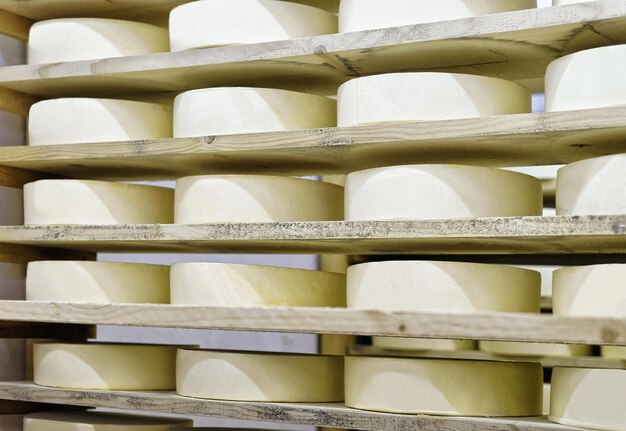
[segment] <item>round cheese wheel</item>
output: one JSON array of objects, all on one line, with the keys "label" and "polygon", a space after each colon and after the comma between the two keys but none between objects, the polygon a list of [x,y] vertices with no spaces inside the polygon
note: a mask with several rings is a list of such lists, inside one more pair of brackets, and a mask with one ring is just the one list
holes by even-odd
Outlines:
[{"label": "round cheese wheel", "polygon": [[616,369],[559,368],[553,370],[551,389],[551,402],[549,420],[563,425],[613,431],[626,431],[626,409],[624,409],[624,401],[626,397],[626,370]]},{"label": "round cheese wheel", "polygon": [[573,163],[559,169],[557,177],[556,196],[556,211],[558,215],[621,215],[626,214],[626,163],[626,154],[615,155],[589,159]]},{"label": "round cheese wheel", "polygon": [[171,50],[176,51],[215,46],[256,43],[297,38],[337,32],[337,17],[333,13],[313,7],[287,1],[267,0],[206,0],[188,3],[177,7],[171,11],[169,25]]},{"label": "round cheese wheel", "polygon": [[540,309],[540,274],[534,271],[499,265],[453,262],[409,261],[388,261],[358,264],[349,267],[347,277],[347,303],[349,308],[404,311],[477,312],[523,312],[538,313]]},{"label": "round cheese wheel", "polygon": [[539,363],[521,363],[457,360],[402,358],[346,357],[345,370],[346,405],[353,408],[396,413],[465,416],[541,416],[543,384],[542,368]]},{"label": "round cheese wheel", "polygon": [[175,199],[175,222],[183,224],[222,222],[264,222],[341,220],[343,216],[343,188],[326,182],[286,177],[253,175],[189,176],[176,181]]},{"label": "round cheese wheel", "polygon": [[480,350],[497,355],[508,356],[548,357],[592,356],[592,347],[587,345],[570,345],[564,344],[542,343],[510,342],[490,341],[481,341],[479,345]]},{"label": "round cheese wheel", "polygon": [[377,0],[341,0],[339,14],[339,32],[350,32],[381,28],[450,20],[511,11],[536,7],[536,0],[439,0],[435,2],[431,0],[388,0],[384,2]]},{"label": "round cheese wheel", "polygon": [[83,98],[63,98],[41,101],[31,106],[28,125],[28,133],[29,145],[65,144],[120,141],[166,138],[172,138],[172,112],[170,107],[165,104],[141,102],[126,100]]},{"label": "round cheese wheel", "polygon": [[554,315],[567,316],[610,317],[626,318],[626,288],[624,288],[624,280],[626,280],[626,264],[602,264],[597,265],[570,267],[562,268],[555,271],[553,277],[553,311]]},{"label": "round cheese wheel", "polygon": [[599,108],[626,104],[626,79],[623,74],[618,72],[626,67],[626,45],[617,45],[581,51],[555,60],[547,68],[545,83],[545,111],[560,111]]},{"label": "round cheese wheel", "polygon": [[543,415],[549,415],[550,409],[551,386],[549,383],[548,383],[544,383],[543,390]]},{"label": "round cheese wheel", "polygon": [[428,351],[459,351],[476,350],[477,344],[474,340],[458,340],[428,339],[405,338],[397,337],[385,337],[375,336],[372,340],[373,346],[384,349],[395,350]]},{"label": "round cheese wheel", "polygon": [[211,263],[178,263],[171,267],[171,304],[205,305],[227,307],[252,307],[275,306],[306,307],[346,307],[345,290],[346,277],[342,274],[318,271],[254,265]]},{"label": "round cheese wheel", "polygon": [[184,396],[214,399],[248,401],[283,402],[335,402],[343,400],[343,358],[339,356],[307,355],[264,353],[189,350],[179,349],[177,360],[177,393]]},{"label": "round cheese wheel", "polygon": [[542,215],[543,201],[540,181],[532,176],[493,168],[455,165],[410,165],[369,169],[348,174],[345,192],[345,220],[439,219],[485,217],[530,216]]},{"label": "round cheese wheel", "polygon": [[326,97],[286,90],[238,87],[221,87],[189,91],[178,95],[174,102],[174,137],[186,137],[279,131],[326,127],[334,127],[336,123],[336,102]]},{"label": "round cheese wheel", "polygon": [[37,22],[30,28],[28,44],[28,64],[53,63],[97,59],[165,52],[169,50],[168,30],[149,24],[122,20],[97,18],[64,18]]},{"label": "round cheese wheel", "polygon": [[338,111],[337,118],[338,126],[342,127],[390,122],[413,121],[427,121],[479,117],[510,114],[527,113],[531,111],[531,94],[528,89],[514,82],[501,79],[474,75],[443,73],[392,73],[352,79],[339,87],[337,101]]},{"label": "round cheese wheel", "polygon": [[107,262],[69,261],[39,261],[28,263],[26,283],[26,299],[32,301],[98,303],[169,303],[169,266],[132,263]]},{"label": "round cheese wheel", "polygon": [[606,358],[622,360],[626,360],[626,346],[601,346],[601,355]]},{"label": "round cheese wheel", "polygon": [[103,390],[173,390],[175,386],[175,374],[176,346],[168,346],[88,343],[78,344],[56,343],[33,343],[33,351],[34,383],[43,386],[66,388]]},{"label": "round cheese wheel", "polygon": [[137,431],[169,431],[180,428],[193,426],[193,421],[187,419],[124,414],[98,411],[75,412],[69,411],[48,411],[27,414],[24,418],[23,425],[23,431]]},{"label": "round cheese wheel", "polygon": [[174,190],[167,188],[143,185],[83,180],[41,180],[24,185],[24,220],[27,225],[73,224],[130,224],[173,223]]}]

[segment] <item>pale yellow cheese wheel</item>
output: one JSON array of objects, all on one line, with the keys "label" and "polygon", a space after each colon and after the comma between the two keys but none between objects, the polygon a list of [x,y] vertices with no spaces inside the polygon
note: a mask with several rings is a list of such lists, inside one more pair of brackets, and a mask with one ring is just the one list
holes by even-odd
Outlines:
[{"label": "pale yellow cheese wheel", "polygon": [[626,289],[624,285],[626,278],[626,264],[602,264],[586,266],[568,267],[556,270],[553,274],[553,311],[554,315],[567,316],[611,317],[626,318]]},{"label": "pale yellow cheese wheel", "polygon": [[555,368],[552,375],[551,402],[549,420],[565,425],[611,431],[626,431],[626,409],[624,409],[624,400],[626,400],[626,370],[620,369]]},{"label": "pale yellow cheese wheel", "polygon": [[308,355],[191,350],[179,349],[177,359],[177,393],[184,396],[214,399],[249,401],[286,402],[335,402],[343,400],[343,358],[339,356]]},{"label": "pale yellow cheese wheel", "polygon": [[497,355],[506,356],[550,357],[592,356],[592,347],[587,345],[575,345],[548,343],[503,342],[499,341],[480,341],[479,346],[480,350]]},{"label": "pale yellow cheese wheel", "polygon": [[100,224],[104,225],[121,224],[131,224],[172,223],[174,210],[174,190],[162,187],[144,185],[85,180],[41,180],[24,185],[24,222],[28,225],[75,224]]},{"label": "pale yellow cheese wheel", "polygon": [[347,303],[349,308],[405,311],[504,312],[523,312],[538,313],[540,309],[540,275],[535,271],[499,265],[453,262],[415,261],[388,261],[358,264],[349,267],[347,277]]},{"label": "pale yellow cheese wheel", "polygon": [[286,177],[255,175],[210,175],[185,177],[177,180],[175,198],[175,223],[185,224],[221,222],[264,222],[341,220],[343,216],[343,188],[326,182]]},{"label": "pale yellow cheese wheel", "polygon": [[345,307],[346,303],[345,291],[346,277],[342,274],[320,271],[252,265],[214,263],[178,263],[171,267],[171,304],[203,305],[227,307],[252,307],[275,306],[308,307]]},{"label": "pale yellow cheese wheel", "polygon": [[65,343],[33,343],[33,366],[34,384],[51,387],[102,390],[174,390],[175,384],[176,346],[166,346],[94,343],[73,344]]},{"label": "pale yellow cheese wheel", "polygon": [[493,168],[455,165],[410,165],[369,169],[348,174],[345,192],[345,220],[439,219],[482,217],[533,216],[542,215],[543,201],[540,181],[532,176]]},{"label": "pale yellow cheese wheel", "polygon": [[545,81],[545,111],[561,111],[598,108],[626,104],[626,76],[618,71],[626,69],[626,45],[617,45],[581,51],[555,60],[548,66]]},{"label": "pale yellow cheese wheel", "polygon": [[545,415],[549,415],[550,409],[551,386],[549,383],[544,383],[543,390],[543,414]]},{"label": "pale yellow cheese wheel", "polygon": [[354,408],[384,412],[462,416],[531,416],[542,415],[542,366],[538,363],[520,363],[456,360],[404,358],[345,357],[346,406]]},{"label": "pale yellow cheese wheel", "polygon": [[341,127],[391,122],[412,121],[428,121],[524,113],[531,112],[531,94],[528,89],[514,82],[501,79],[474,75],[443,73],[392,73],[352,79],[339,87],[337,100],[338,108],[337,123]]},{"label": "pale yellow cheese wheel", "polygon": [[174,103],[174,125],[173,132],[175,137],[186,137],[280,131],[336,126],[336,102],[326,97],[287,90],[244,87],[221,87],[184,92],[176,97]]},{"label": "pale yellow cheese wheel", "polygon": [[197,48],[226,45],[256,43],[297,38],[337,32],[337,17],[333,13],[313,7],[287,1],[267,0],[205,0],[188,3],[177,7],[171,11],[169,24],[171,51],[178,51]]},{"label": "pale yellow cheese wheel", "polygon": [[477,346],[477,342],[472,340],[456,340],[434,339],[403,338],[399,337],[388,337],[374,336],[372,339],[373,346],[384,349],[395,350],[426,351],[461,351],[476,350]]},{"label": "pale yellow cheese wheel", "polygon": [[169,267],[162,265],[114,262],[64,261],[39,261],[28,263],[26,283],[26,299],[32,301],[70,302],[93,303],[169,303]]},{"label": "pale yellow cheese wheel", "polygon": [[535,8],[536,0],[439,0],[435,1],[429,0],[386,0],[382,2],[378,0],[341,0],[339,14],[339,32],[349,32],[373,29],[458,19],[517,10]]},{"label": "pale yellow cheese wheel", "polygon": [[186,428],[193,426],[193,421],[188,419],[135,415],[97,411],[74,412],[68,411],[47,411],[27,414],[24,418],[23,425],[23,431],[169,431],[180,428]]},{"label": "pale yellow cheese wheel", "polygon": [[626,215],[626,154],[615,155],[589,159],[573,163],[559,169],[557,177],[556,196],[556,211],[558,215]]},{"label": "pale yellow cheese wheel", "polygon": [[166,138],[172,138],[172,108],[166,104],[142,102],[125,100],[88,98],[64,98],[41,101],[31,106],[28,125],[28,145],[70,144],[81,143],[121,141]]},{"label": "pale yellow cheese wheel", "polygon": [[37,22],[30,29],[28,44],[28,64],[52,63],[118,57],[169,51],[168,30],[149,24],[122,20],[97,18],[64,18]]},{"label": "pale yellow cheese wheel", "polygon": [[626,346],[601,346],[601,356],[612,359],[625,360],[626,362]]},{"label": "pale yellow cheese wheel", "polygon": [[596,1],[594,0],[553,0],[553,6],[557,6],[573,4],[581,3],[585,2]]}]

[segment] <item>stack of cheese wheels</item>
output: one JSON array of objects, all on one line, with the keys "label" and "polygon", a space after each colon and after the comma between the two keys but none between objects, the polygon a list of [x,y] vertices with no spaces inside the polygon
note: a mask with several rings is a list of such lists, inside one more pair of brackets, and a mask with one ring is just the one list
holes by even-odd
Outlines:
[{"label": "stack of cheese wheels", "polygon": [[326,97],[287,90],[245,87],[224,87],[189,91],[176,96],[174,103],[174,137],[192,137],[197,136],[250,133],[326,127],[334,127],[336,123],[336,102]]},{"label": "stack of cheese wheels", "polygon": [[50,63],[96,59],[137,55],[169,51],[168,33],[166,29],[143,23],[113,19],[91,18],[65,18],[37,22],[30,28],[28,43],[28,64]]},{"label": "stack of cheese wheels", "polygon": [[360,357],[347,357],[345,366],[346,406],[360,409],[398,413],[472,416],[536,416],[542,414],[542,366],[538,363],[519,363],[432,359]]},{"label": "stack of cheese wheels", "polygon": [[626,370],[621,369],[554,368],[552,377],[551,400],[549,420],[565,425],[579,427],[611,431],[626,431],[626,409],[624,409],[624,401],[626,397]]},{"label": "stack of cheese wheels", "polygon": [[345,216],[347,220],[435,219],[481,217],[533,216],[542,214],[543,201],[540,181],[532,176],[493,168],[453,165],[410,165],[369,169],[349,174],[345,191]]},{"label": "stack of cheese wheels", "polygon": [[626,280],[626,264],[602,264],[596,265],[560,268],[554,272],[553,287],[553,314],[561,316],[577,316],[626,318],[626,289],[624,289],[624,280]]},{"label": "stack of cheese wheels", "polygon": [[166,188],[153,186],[86,180],[41,180],[24,185],[24,224],[48,225],[55,224],[127,224],[173,223],[174,216],[174,190]]},{"label": "stack of cheese wheels", "polygon": [[91,343],[76,344],[43,342],[33,344],[33,366],[34,384],[52,387],[103,390],[174,390],[175,384],[176,346],[168,346]]},{"label": "stack of cheese wheels", "polygon": [[50,411],[27,414],[23,419],[23,431],[171,431],[181,428],[192,427],[194,421],[186,419],[123,414],[117,413],[94,411],[77,412]]},{"label": "stack of cheese wheels", "polygon": [[171,267],[171,303],[231,307],[281,306],[322,307],[346,307],[345,289],[346,277],[342,274],[319,271],[251,265],[212,263],[179,263]]},{"label": "stack of cheese wheels", "polygon": [[439,0],[435,2],[428,0],[386,0],[383,4],[378,0],[341,0],[339,14],[339,32],[348,32],[441,21],[471,17],[482,15],[532,8],[536,7],[536,0]]},{"label": "stack of cheese wheels", "polygon": [[253,175],[225,175],[223,176],[192,176],[177,180],[175,198],[175,222],[182,224],[222,222],[264,222],[341,220],[343,216],[343,188],[326,182],[286,177]]},{"label": "stack of cheese wheels", "polygon": [[191,350],[179,349],[177,359],[177,393],[184,396],[203,398],[229,400],[279,402],[337,402],[344,400],[343,385],[343,358],[339,356],[309,355]]},{"label": "stack of cheese wheels", "polygon": [[531,93],[527,88],[513,82],[495,78],[472,75],[444,73],[392,73],[352,79],[339,87],[337,103],[338,107],[337,121],[339,126],[351,126],[390,122],[440,120],[524,113],[531,112]]},{"label": "stack of cheese wheels", "polygon": [[626,77],[621,73],[615,72],[626,68],[626,45],[617,45],[581,51],[558,59],[552,62],[547,69],[545,81],[545,111],[561,111],[607,107],[626,104]]},{"label": "stack of cheese wheels", "polygon": [[621,215],[626,214],[626,154],[615,155],[589,159],[573,163],[559,169],[557,177],[556,198],[556,210],[558,215],[608,215],[612,214]]},{"label": "stack of cheese wheels", "polygon": [[205,0],[184,4],[172,10],[169,23],[171,51],[177,51],[198,48],[227,45],[255,43],[290,39],[337,32],[337,17],[332,13],[322,9],[292,2],[275,0]]},{"label": "stack of cheese wheels", "polygon": [[26,283],[26,299],[32,301],[100,303],[169,303],[169,267],[161,265],[109,262],[67,261],[40,261],[28,263]]},{"label": "stack of cheese wheels", "polygon": [[583,356],[592,356],[592,346],[584,345],[576,345],[545,343],[506,342],[492,341],[481,341],[479,344],[481,350],[495,355],[506,356],[535,357],[560,357]]},{"label": "stack of cheese wheels", "polygon": [[30,110],[28,129],[29,145],[64,144],[168,138],[172,138],[172,114],[171,107],[167,104],[125,100],[86,98],[63,98],[42,101],[34,104]]},{"label": "stack of cheese wheels", "polygon": [[384,349],[395,350],[426,351],[461,351],[476,350],[477,346],[477,342],[470,340],[455,340],[433,339],[417,339],[394,337],[383,337],[375,336],[372,340],[373,346]]}]

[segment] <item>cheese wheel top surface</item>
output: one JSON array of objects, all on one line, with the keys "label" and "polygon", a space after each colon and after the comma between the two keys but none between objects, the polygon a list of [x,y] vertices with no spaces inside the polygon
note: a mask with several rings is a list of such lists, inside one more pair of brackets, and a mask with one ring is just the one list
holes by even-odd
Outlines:
[{"label": "cheese wheel top surface", "polygon": [[30,29],[28,44],[28,64],[36,64],[75,61],[138,55],[160,52],[165,52],[169,50],[168,30],[149,24],[122,20],[98,18],[64,18],[37,22]]},{"label": "cheese wheel top surface", "polygon": [[50,411],[44,412],[31,413],[24,416],[24,431],[144,431],[168,431],[193,425],[193,421],[185,419],[123,414],[95,411],[77,412]]}]

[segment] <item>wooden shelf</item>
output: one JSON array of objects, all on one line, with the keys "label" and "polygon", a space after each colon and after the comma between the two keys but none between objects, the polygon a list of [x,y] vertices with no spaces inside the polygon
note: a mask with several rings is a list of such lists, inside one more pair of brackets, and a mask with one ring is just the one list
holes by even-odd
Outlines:
[{"label": "wooden shelf", "polygon": [[484,418],[443,417],[421,415],[406,415],[381,413],[350,409],[339,403],[326,404],[242,402],[197,399],[182,397],[170,392],[100,391],[50,388],[37,386],[29,382],[0,382],[0,399],[135,410],[154,412],[272,422],[361,430],[383,431],[474,431],[478,429],[493,431],[509,431],[513,429],[520,431],[579,431],[579,429],[551,423],[544,418],[504,418],[500,419]]},{"label": "wooden shelf", "polygon": [[[339,84],[353,77],[379,73],[403,71],[442,71],[479,74],[516,80],[537,90],[541,90],[546,67],[553,60],[565,54],[583,49],[626,42],[626,4],[620,0],[603,0],[580,4],[528,10],[441,22],[341,34],[325,35],[292,40],[129,57],[55,64],[15,66],[0,68],[0,86],[44,97],[79,95],[104,95],[108,97],[129,93],[178,91],[194,88],[231,85],[275,86],[334,94]],[[5,1],[15,6],[19,3],[25,6],[35,2]],[[40,3],[54,4],[55,0]]]},{"label": "wooden shelf", "polygon": [[0,301],[0,320],[13,321],[58,322],[78,324],[96,324],[153,327],[216,329],[274,332],[400,336],[420,338],[434,338],[573,343],[615,345],[626,345],[626,319],[610,318],[575,318],[515,313],[492,313],[486,314],[426,312],[390,312],[333,308],[314,308],[264,307],[248,308],[135,304],[77,304],[19,301]]},{"label": "wooden shelf", "polygon": [[454,163],[493,166],[518,166],[568,163],[587,158],[626,152],[626,106],[603,109],[490,117],[444,121],[412,122],[345,128],[316,129],[282,132],[122,142],[62,145],[0,147],[0,165],[77,178],[108,179],[150,179],[177,178],[189,175],[213,173],[265,173],[293,175],[344,173],[372,167],[417,163]]}]

